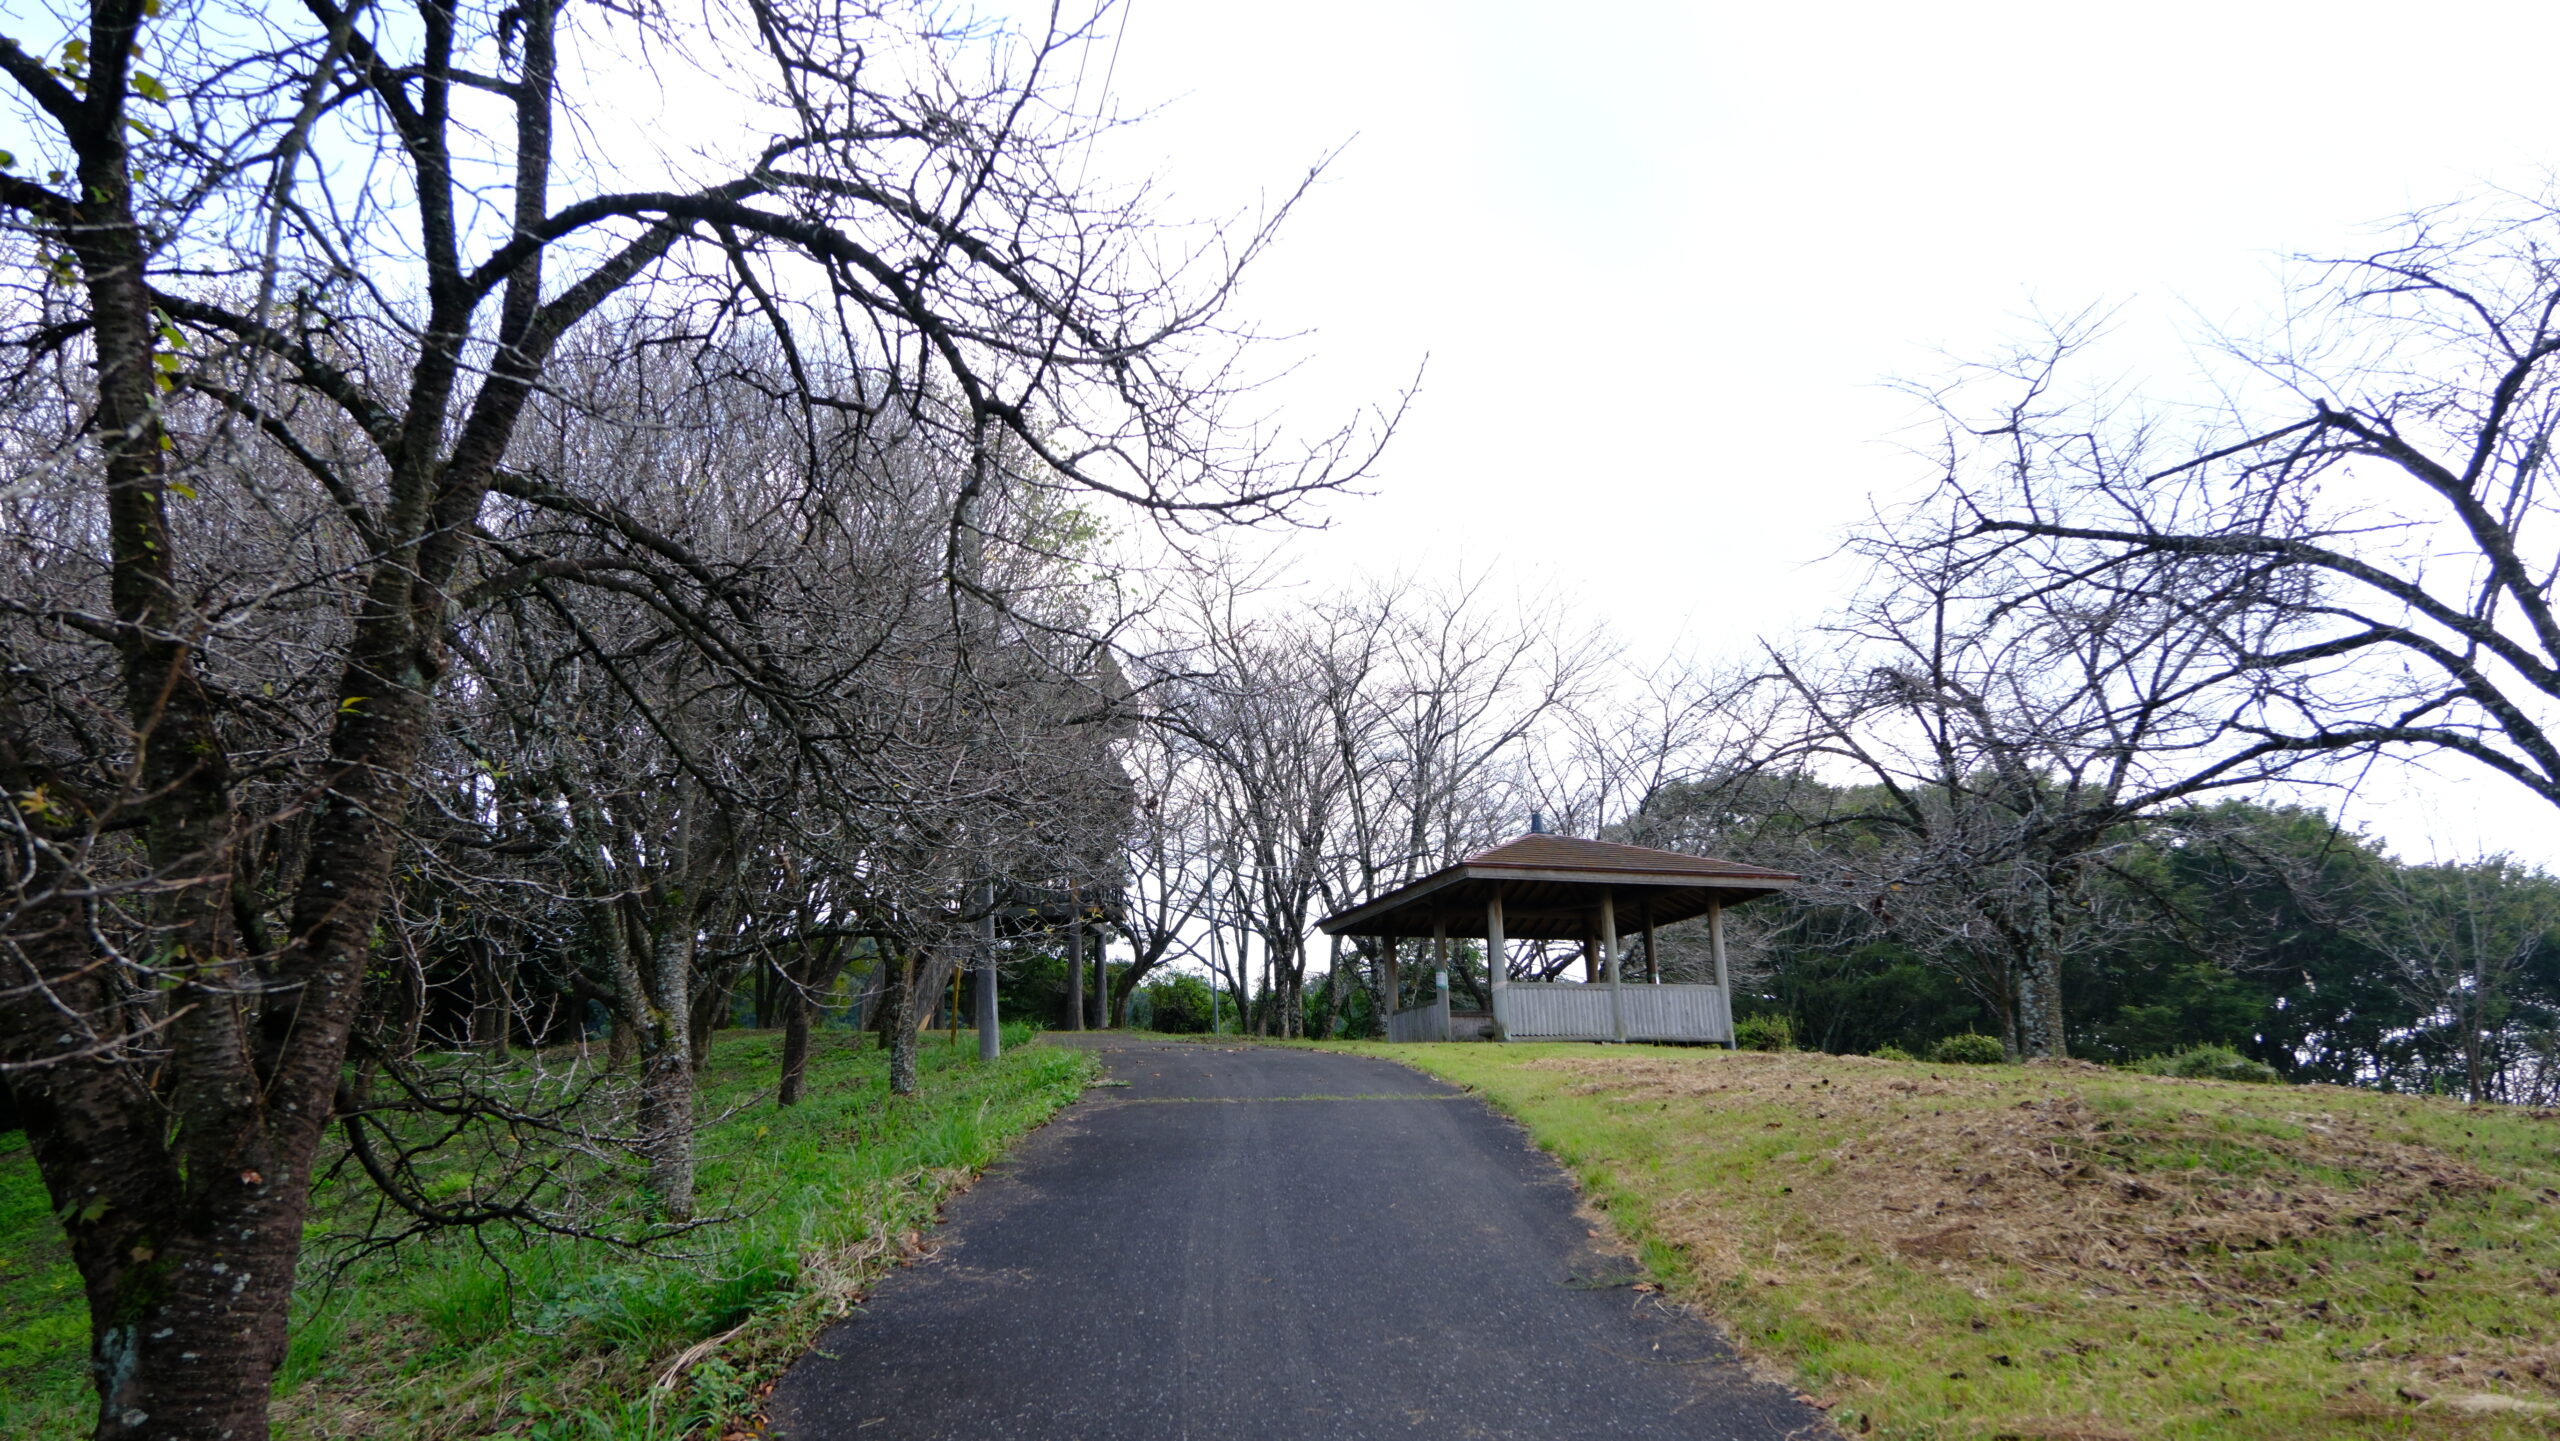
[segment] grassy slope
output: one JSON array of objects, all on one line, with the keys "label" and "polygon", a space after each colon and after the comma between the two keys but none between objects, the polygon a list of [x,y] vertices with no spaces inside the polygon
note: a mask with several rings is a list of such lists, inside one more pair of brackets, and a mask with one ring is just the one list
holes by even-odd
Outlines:
[{"label": "grassy slope", "polygon": [[2144,1078],[2092,1067],[1948,1067],[1857,1058],[1636,1047],[1362,1046],[1483,1091],[1575,1172],[1671,1289],[1722,1319],[1745,1349],[1827,1403],[1844,1431],[1897,1438],[2560,1436],[2560,1185],[2560,1116],[2358,1092]]},{"label": "grassy slope", "polygon": [[[725,1118],[702,1133],[702,1203],[738,1218],[682,1241],[685,1257],[649,1261],[584,1243],[518,1243],[492,1236],[487,1251],[461,1236],[416,1244],[364,1266],[315,1307],[316,1286],[299,1296],[293,1347],[279,1385],[278,1436],[435,1438],[499,1434],[546,1438],[673,1437],[735,1413],[877,1274],[917,1248],[940,1203],[1014,1140],[1076,1095],[1093,1069],[1089,1056],[1043,1045],[1012,1051],[991,1071],[979,1068],[970,1036],[956,1053],[929,1041],[920,1100],[891,1104],[877,1052],[855,1053],[832,1034],[817,1047],[804,1103],[786,1112],[771,1105],[780,1041],[772,1034],[723,1034],[706,1074],[704,1115]],[[0,1436],[41,1441],[87,1435],[86,1313],[21,1137],[0,1153]],[[674,1359],[713,1337],[724,1337],[672,1387],[652,1395],[649,1383]]]}]

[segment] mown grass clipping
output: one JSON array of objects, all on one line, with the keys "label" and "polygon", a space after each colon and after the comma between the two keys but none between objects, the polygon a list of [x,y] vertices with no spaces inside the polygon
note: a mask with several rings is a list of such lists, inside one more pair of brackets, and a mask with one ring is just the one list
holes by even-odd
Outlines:
[{"label": "mown grass clipping", "polygon": [[[924,1249],[939,1206],[1017,1138],[1075,1097],[1094,1068],[1090,1056],[1062,1048],[1028,1045],[1016,1028],[999,1063],[980,1066],[971,1035],[953,1049],[937,1034],[922,1045],[922,1095],[901,1101],[887,1094],[884,1056],[830,1031],[815,1046],[804,1101],[786,1110],[773,1104],[780,1038],[772,1033],[722,1033],[703,1077],[700,1204],[726,1218],[647,1258],[589,1242],[452,1234],[411,1242],[321,1287],[322,1254],[309,1257],[274,1415],[278,1438],[395,1438],[400,1441],[489,1436],[588,1441],[723,1435],[753,1412],[770,1381],[883,1270]],[[46,1441],[88,1436],[95,1408],[85,1371],[87,1322],[80,1291],[21,1136],[0,1149],[0,1436]],[[360,1181],[315,1196],[315,1237],[337,1212],[368,1204]]]},{"label": "mown grass clipping", "polygon": [[2149,1077],[2085,1066],[1952,1066],[1864,1058],[1640,1047],[1439,1045],[1368,1047],[1479,1090],[1560,1158],[1673,1291],[1722,1323],[1751,1357],[1816,1398],[1846,1434],[1897,1438],[2547,1437],[2560,1434],[2560,1114],[2362,1092]]}]

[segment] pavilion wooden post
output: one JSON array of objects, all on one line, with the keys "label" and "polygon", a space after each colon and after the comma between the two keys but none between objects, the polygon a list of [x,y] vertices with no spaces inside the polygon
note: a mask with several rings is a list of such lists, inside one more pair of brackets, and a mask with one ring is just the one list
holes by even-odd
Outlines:
[{"label": "pavilion wooden post", "polygon": [[1486,961],[1488,969],[1487,993],[1493,1040],[1508,1040],[1505,997],[1507,961],[1506,946],[1503,928],[1504,916],[1500,889],[1498,882],[1489,887],[1486,923],[1487,932]]},{"label": "pavilion wooden post", "polygon": [[1384,937],[1385,947],[1383,955],[1382,977],[1387,1016],[1382,1020],[1381,1031],[1389,1041],[1402,1039],[1395,1034],[1394,1019],[1401,1007],[1399,939],[1393,936]]},{"label": "pavilion wooden post", "polygon": [[1643,940],[1645,948],[1647,984],[1661,985],[1661,974],[1658,957],[1656,929],[1654,921],[1652,900],[1649,895],[1643,903]]},{"label": "pavilion wooden post", "polygon": [[1614,1040],[1623,1043],[1627,1038],[1624,1000],[1621,982],[1621,960],[1613,890],[1604,888],[1601,893],[1599,910]]},{"label": "pavilion wooden post", "polygon": [[1434,998],[1432,1003],[1436,1013],[1437,1039],[1444,1041],[1451,1039],[1450,992],[1448,964],[1447,923],[1444,916],[1434,921]]},{"label": "pavilion wooden post", "polygon": [[1716,985],[1722,994],[1727,1014],[1728,1028],[1727,1042],[1730,1049],[1736,1044],[1730,1028],[1733,1006],[1729,983],[1721,898],[1711,900],[1708,915],[1710,944]]}]

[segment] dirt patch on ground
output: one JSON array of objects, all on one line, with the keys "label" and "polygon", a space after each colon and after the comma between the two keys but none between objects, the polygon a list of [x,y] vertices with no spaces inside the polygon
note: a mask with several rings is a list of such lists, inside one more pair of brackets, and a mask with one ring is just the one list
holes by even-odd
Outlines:
[{"label": "dirt patch on ground", "polygon": [[[2105,1294],[2164,1285],[2217,1291],[2217,1261],[2345,1228],[2395,1227],[2452,1198],[2487,1191],[2500,1183],[2458,1156],[2379,1135],[2368,1122],[2282,1089],[2251,1100],[2247,1127],[2232,1126],[2228,1086],[2190,1114],[2113,1114],[2083,1092],[2100,1068],[2040,1068],[1992,1076],[1841,1058],[1743,1054],[1700,1059],[1602,1056],[1532,1062],[1583,1078],[1573,1090],[1652,1099],[1782,1107],[1823,1125],[1826,1142],[1793,1158],[1821,1175],[1790,1194],[1811,1229],[1846,1240],[1852,1265],[1871,1253],[1958,1271],[1985,1263],[2027,1267]],[[1674,1239],[1713,1256],[1727,1245],[1704,1203],[1669,1216]]]}]

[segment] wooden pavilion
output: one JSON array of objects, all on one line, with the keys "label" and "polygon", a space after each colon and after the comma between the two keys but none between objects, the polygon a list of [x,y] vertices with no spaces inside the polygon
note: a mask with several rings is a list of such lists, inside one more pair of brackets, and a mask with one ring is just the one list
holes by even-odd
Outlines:
[{"label": "wooden pavilion", "polygon": [[[1384,939],[1387,993],[1401,1002],[1399,941],[1427,936],[1434,943],[1435,1001],[1395,1012],[1388,1027],[1390,1040],[1407,1041],[1460,1039],[1733,1042],[1722,912],[1726,906],[1786,890],[1800,879],[1792,874],[1677,852],[1532,832],[1320,921],[1325,933]],[[1654,943],[1657,927],[1701,917],[1708,919],[1715,982],[1711,984],[1664,984]],[[1514,939],[1577,941],[1584,947],[1584,981],[1509,981],[1507,944]],[[1452,936],[1486,941],[1490,1013],[1452,1012],[1446,946]],[[1621,922],[1631,922],[1645,938],[1645,977],[1631,984],[1622,973]]]}]

